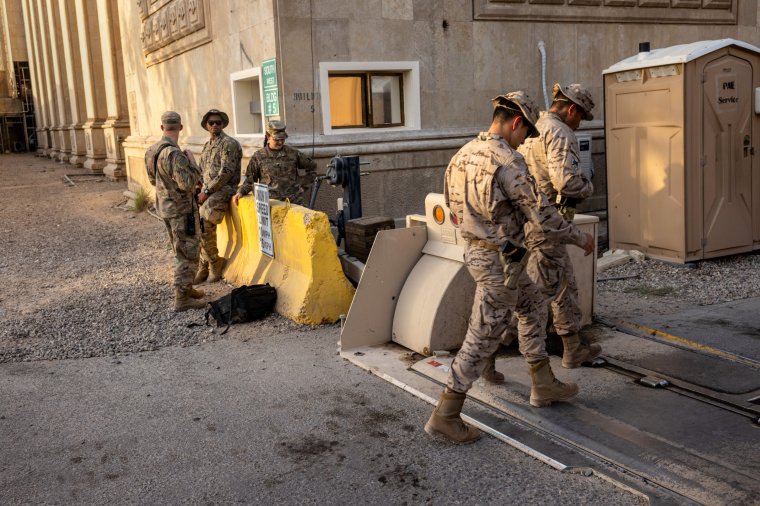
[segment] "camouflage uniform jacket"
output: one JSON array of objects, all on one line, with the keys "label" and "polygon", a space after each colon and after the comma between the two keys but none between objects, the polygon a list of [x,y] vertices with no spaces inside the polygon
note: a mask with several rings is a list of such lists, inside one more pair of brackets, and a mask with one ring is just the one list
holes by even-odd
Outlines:
[{"label": "camouflage uniform jacket", "polygon": [[549,199],[550,203],[555,203],[558,192],[565,197],[582,200],[591,196],[594,190],[593,185],[580,169],[580,151],[577,139],[571,128],[564,123],[558,115],[552,112],[542,112],[536,126],[539,132],[539,137],[526,139],[525,143],[518,149],[524,157],[531,174],[536,180],[539,188]]},{"label": "camouflage uniform jacket", "polygon": [[573,225],[565,221],[557,211],[535,187],[535,182],[528,172],[523,157],[500,136],[482,131],[478,136],[463,147],[452,159],[445,172],[444,194],[448,206],[457,217],[464,239],[479,239],[500,246],[509,240],[512,244],[533,247],[545,241],[575,244],[581,246],[585,243],[585,236]]},{"label": "camouflage uniform jacket", "polygon": [[199,161],[199,165],[202,170],[204,187],[213,193],[227,187],[230,195],[234,194],[240,180],[240,173],[242,154],[242,148],[238,141],[221,131],[219,136],[210,138],[204,145]]},{"label": "camouflage uniform jacket", "polygon": [[[165,136],[160,141],[154,144],[145,153],[145,164],[148,177],[152,185],[156,187],[156,209],[159,216],[165,219],[181,217],[193,212],[194,204],[194,191],[197,183],[201,178],[201,172],[199,168],[191,163],[175,142]],[[154,167],[154,156],[163,145],[169,145],[160,151]]]},{"label": "camouflage uniform jacket", "polygon": [[247,166],[244,178],[239,187],[238,193],[245,195],[252,191],[254,183],[258,182],[269,185],[270,198],[281,200],[287,199],[296,204],[303,205],[307,203],[309,197],[308,192],[316,174],[316,165],[312,159],[290,146],[284,145],[281,150],[272,150],[266,146],[254,153]]}]

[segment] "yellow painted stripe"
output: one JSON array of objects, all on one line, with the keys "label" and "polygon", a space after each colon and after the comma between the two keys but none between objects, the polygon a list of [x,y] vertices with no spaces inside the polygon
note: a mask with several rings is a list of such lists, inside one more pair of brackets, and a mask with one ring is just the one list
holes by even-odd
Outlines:
[{"label": "yellow painted stripe", "polygon": [[700,343],[678,336],[673,335],[659,330],[641,325],[631,322],[621,320],[617,323],[624,326],[630,327],[650,335],[662,338],[667,341],[679,344],[691,348],[735,362],[750,366],[754,368],[760,368],[760,363],[751,359],[744,357]]}]

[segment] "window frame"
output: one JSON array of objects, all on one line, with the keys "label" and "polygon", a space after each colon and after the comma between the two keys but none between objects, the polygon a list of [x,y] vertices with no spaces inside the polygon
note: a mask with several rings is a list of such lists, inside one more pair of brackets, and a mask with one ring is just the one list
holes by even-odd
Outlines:
[{"label": "window frame", "polygon": [[[233,127],[235,137],[254,139],[263,139],[265,130],[266,120],[263,109],[264,100],[264,96],[261,72],[261,67],[254,67],[247,69],[230,73],[230,86],[232,102],[232,114],[231,123]],[[258,98],[261,109],[260,120],[260,132],[240,132],[240,122],[238,116],[238,98],[236,88],[236,83],[243,81],[252,81],[255,80],[258,84]]]},{"label": "window frame", "polygon": [[[421,130],[420,104],[419,61],[398,61],[396,62],[320,62],[319,67],[320,96],[321,100],[323,131],[325,135],[360,134],[414,130]],[[368,108],[371,101],[371,75],[387,76],[392,75],[401,75],[401,124],[373,126],[371,117],[365,117],[366,124],[359,127],[333,127],[331,119],[329,77],[333,75],[351,75],[367,75],[366,90],[367,98],[364,106]]]}]

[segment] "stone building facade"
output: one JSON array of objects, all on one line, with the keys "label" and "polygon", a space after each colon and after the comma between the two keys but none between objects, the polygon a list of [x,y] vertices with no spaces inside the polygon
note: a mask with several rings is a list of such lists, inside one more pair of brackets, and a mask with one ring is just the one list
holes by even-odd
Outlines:
[{"label": "stone building facade", "polygon": [[121,31],[119,24],[119,0],[19,0],[23,10],[23,25],[29,56],[37,127],[38,153],[97,172],[102,172],[114,179],[124,178],[126,174],[122,144],[129,134],[128,110],[125,90]]},{"label": "stone building facade", "polygon": [[[606,207],[602,70],[638,51],[638,42],[647,41],[655,48],[709,39],[735,38],[760,46],[758,0],[357,0],[92,0],[22,0],[36,78],[35,92],[44,105],[38,117],[44,152],[63,159],[81,159],[96,171],[96,164],[124,164],[131,189],[147,184],[142,160],[146,148],[158,138],[161,111],[171,109],[180,112],[186,125],[181,141],[198,152],[208,136],[199,124],[204,111],[216,107],[229,113],[231,122],[226,131],[240,140],[244,148],[244,163],[263,142],[262,125],[267,118],[279,118],[288,125],[289,143],[314,156],[321,174],[332,155],[361,155],[367,175],[361,179],[364,213],[399,217],[422,210],[426,193],[442,191],[442,173],[455,151],[490,123],[490,98],[511,89],[524,88],[543,106],[545,72],[548,91],[554,82],[580,82],[591,88],[596,100],[595,120],[581,124],[581,133],[591,134],[597,194],[585,204],[587,211]],[[339,191],[323,186],[317,207],[332,214]],[[91,138],[84,150],[77,137],[79,130]],[[59,33],[67,35],[71,45],[53,43]],[[68,78],[82,74],[85,85]]]}]

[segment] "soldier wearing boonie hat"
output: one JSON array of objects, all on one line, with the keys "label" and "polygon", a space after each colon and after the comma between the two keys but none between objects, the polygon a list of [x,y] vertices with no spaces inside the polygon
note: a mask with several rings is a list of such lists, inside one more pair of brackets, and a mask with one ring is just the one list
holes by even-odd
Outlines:
[{"label": "soldier wearing boonie hat", "polygon": [[230,201],[235,192],[240,180],[240,173],[242,150],[240,143],[232,137],[226,134],[223,130],[229,123],[228,115],[219,109],[209,109],[202,118],[200,125],[210,133],[210,138],[204,145],[200,158],[199,164],[203,172],[203,183],[198,198],[200,209],[200,215],[203,220],[200,261],[198,271],[193,283],[198,284],[205,281],[214,282],[221,280],[226,259],[218,255],[216,227],[223,219],[229,209]]},{"label": "soldier wearing boonie hat", "polygon": [[512,313],[518,315],[520,350],[530,365],[532,384],[530,404],[543,407],[554,401],[566,400],[577,393],[577,385],[558,382],[552,373],[545,347],[545,333],[538,324],[538,308],[543,302],[541,295],[522,268],[521,255],[525,255],[525,247],[550,237],[582,247],[589,253],[594,248],[591,238],[565,222],[553,207],[536,190],[523,159],[516,149],[528,135],[536,135],[535,123],[538,118],[538,108],[524,91],[515,91],[495,97],[492,101],[494,107],[491,126],[459,150],[450,162],[445,172],[444,193],[447,205],[455,216],[465,242],[465,263],[477,286],[464,342],[452,363],[445,389],[436,408],[425,426],[426,432],[459,443],[469,443],[479,438],[478,430],[465,424],[460,415],[467,392],[480,375],[493,382],[503,381],[503,375],[495,371],[493,357],[505,333]]},{"label": "soldier wearing boonie hat", "polygon": [[287,200],[295,204],[304,206],[308,204],[310,189],[316,175],[316,165],[313,160],[298,150],[284,144],[288,136],[285,123],[279,120],[270,120],[266,127],[265,145],[253,155],[248,164],[242,181],[233,199],[236,204],[242,196],[246,195],[252,191],[254,183],[258,182],[268,185],[270,198],[278,200]]},{"label": "soldier wearing boonie hat", "polygon": [[189,150],[182,151],[178,145],[179,134],[183,127],[180,115],[173,111],[166,111],[161,116],[161,129],[164,135],[161,140],[148,148],[144,159],[148,179],[155,188],[155,200],[157,213],[163,220],[168,231],[175,256],[174,278],[173,282],[175,295],[173,307],[175,311],[204,308],[206,304],[200,300],[205,294],[192,286],[198,264],[199,252],[199,231],[200,225],[198,209],[194,202],[194,191],[201,178],[200,168],[195,164],[192,154]]},{"label": "soldier wearing boonie hat", "polygon": [[[553,88],[553,102],[548,112],[542,113],[537,123],[539,137],[526,142],[520,149],[531,173],[536,180],[539,188],[558,209],[568,222],[573,220],[577,204],[593,194],[592,174],[582,172],[580,165],[580,150],[574,131],[579,127],[581,120],[592,120],[594,103],[591,93],[579,83],[561,86],[558,82]],[[528,262],[528,273],[550,303],[545,306],[542,312],[542,325],[547,326],[549,306],[552,312],[554,328],[563,341],[564,349],[562,365],[567,368],[574,368],[597,357],[601,351],[601,346],[584,342],[579,335],[581,323],[581,312],[578,299],[578,291],[570,259],[565,245],[552,241],[548,241],[540,246],[540,254],[532,255]]]}]

